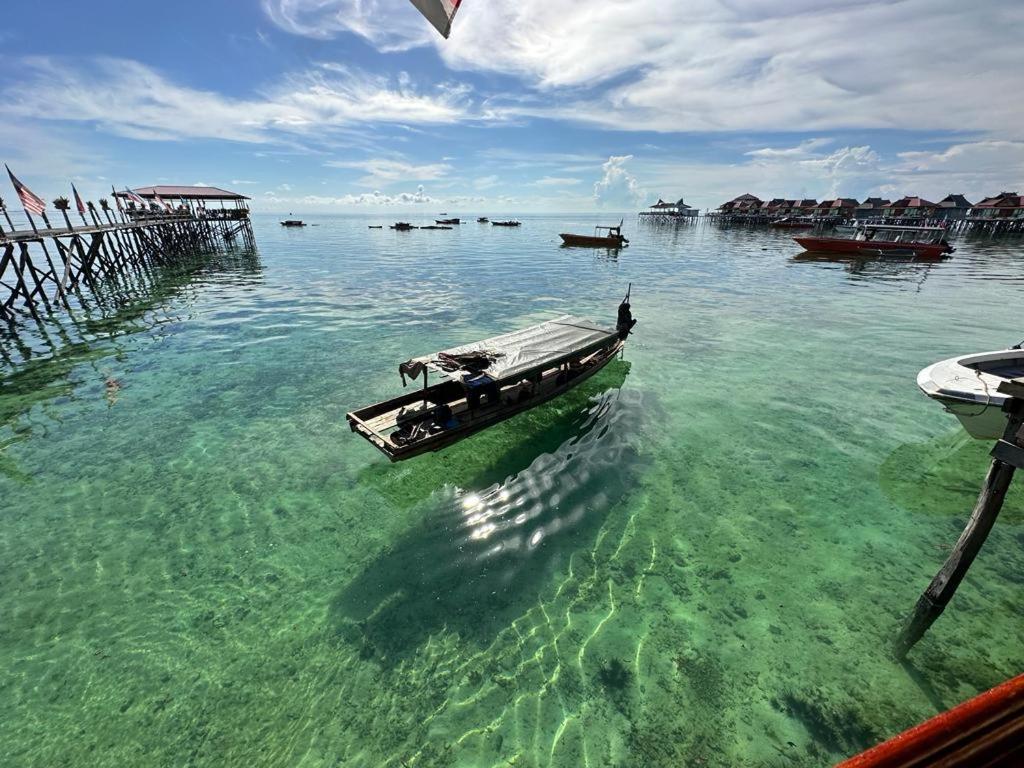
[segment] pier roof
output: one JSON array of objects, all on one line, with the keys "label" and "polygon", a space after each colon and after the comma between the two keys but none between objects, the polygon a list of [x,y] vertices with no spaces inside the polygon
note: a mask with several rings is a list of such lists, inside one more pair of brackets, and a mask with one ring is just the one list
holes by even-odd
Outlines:
[{"label": "pier roof", "polygon": [[[158,195],[162,198],[168,198],[192,200],[247,200],[251,198],[241,194],[210,186],[157,186],[135,188],[133,192],[143,198],[154,198]],[[116,192],[117,197],[125,197],[123,192]]]}]

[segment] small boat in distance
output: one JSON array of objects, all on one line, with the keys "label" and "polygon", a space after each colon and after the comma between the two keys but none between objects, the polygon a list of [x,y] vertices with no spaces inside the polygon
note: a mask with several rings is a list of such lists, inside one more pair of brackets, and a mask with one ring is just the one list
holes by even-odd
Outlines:
[{"label": "small boat in distance", "polygon": [[1001,409],[1010,396],[998,390],[1003,382],[1018,380],[1024,386],[1024,350],[1019,346],[1006,349],[948,359],[926,367],[917,375],[917,384],[924,394],[940,403],[958,418],[965,429],[973,437],[979,439],[997,439],[1003,436],[1008,414]]},{"label": "small boat in distance", "polygon": [[368,225],[368,228],[373,229],[382,229],[384,225]]},{"label": "small boat in distance", "polygon": [[791,229],[802,229],[814,227],[814,220],[810,217],[805,217],[787,216],[771,223],[770,226],[774,228]]},{"label": "small boat in distance", "polygon": [[285,227],[302,227],[307,226],[303,221],[299,220],[290,219],[281,221],[280,224]]},{"label": "small boat in distance", "polygon": [[488,217],[478,217],[477,222],[478,223],[488,223],[489,221]]},{"label": "small boat in distance", "polygon": [[436,225],[427,225],[419,228],[425,230],[452,230],[453,228],[452,226]]},{"label": "small boat in distance", "polygon": [[405,222],[396,222],[394,225],[390,226],[390,229],[401,231],[406,231],[420,228]]},{"label": "small boat in distance", "polygon": [[[619,307],[616,328],[610,328],[568,315],[524,329],[406,361],[398,367],[403,382],[423,376],[423,389],[353,411],[346,415],[351,430],[361,435],[394,462],[432,451],[436,451],[564,393],[597,373],[617,356],[636,321],[632,318],[628,294]],[[429,386],[428,372],[432,370],[447,378]]]},{"label": "small boat in distance", "polygon": [[[621,234],[622,220],[619,226],[595,226],[595,235],[559,234],[563,241],[563,246],[595,247],[604,248],[619,248],[627,246],[630,242]],[[596,234],[602,230],[607,230],[608,235],[604,236]]]},{"label": "small boat in distance", "polygon": [[521,226],[521,222],[517,220],[509,220],[505,221],[493,221],[491,222],[493,226],[516,227]]},{"label": "small boat in distance", "polygon": [[435,224],[442,225],[457,225],[461,224],[461,219],[456,217],[456,218],[443,219],[435,220]]},{"label": "small boat in distance", "polygon": [[864,224],[858,226],[852,237],[795,237],[795,241],[809,252],[839,253],[860,258],[892,257],[924,259],[943,259],[954,250],[946,239],[946,229],[939,227]]}]

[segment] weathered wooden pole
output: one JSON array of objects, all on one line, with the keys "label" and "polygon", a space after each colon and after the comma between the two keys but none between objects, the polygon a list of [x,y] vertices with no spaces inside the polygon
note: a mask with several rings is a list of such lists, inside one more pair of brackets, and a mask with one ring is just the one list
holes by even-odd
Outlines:
[{"label": "weathered wooden pole", "polygon": [[996,520],[1016,469],[1024,469],[1024,380],[1018,379],[1000,384],[999,391],[1011,396],[1004,407],[1008,420],[1004,434],[991,453],[993,459],[973,511],[965,528],[947,560],[919,599],[912,615],[904,626],[894,648],[894,655],[901,660],[922,637],[947,606],[984,543]]}]

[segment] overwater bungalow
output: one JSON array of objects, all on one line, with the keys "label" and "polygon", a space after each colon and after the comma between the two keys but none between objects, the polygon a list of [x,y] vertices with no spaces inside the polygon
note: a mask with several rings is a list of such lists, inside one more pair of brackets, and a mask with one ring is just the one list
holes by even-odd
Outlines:
[{"label": "overwater bungalow", "polygon": [[879,197],[869,197],[855,207],[855,215],[858,220],[863,220],[873,218],[879,218],[885,215],[885,208],[892,202],[888,199]]},{"label": "overwater bungalow", "polygon": [[890,218],[902,219],[907,218],[931,218],[935,212],[936,204],[920,197],[913,197],[907,196],[885,206],[885,215]]},{"label": "overwater bungalow", "polygon": [[1005,219],[1024,219],[1024,197],[1015,192],[1003,192],[998,195],[984,199],[969,210],[969,218],[982,220]]},{"label": "overwater bungalow", "polygon": [[663,217],[667,219],[692,219],[698,217],[700,213],[699,210],[685,203],[683,197],[675,202],[666,202],[659,198],[658,202],[650,206],[647,211],[640,212],[640,215],[646,217]]},{"label": "overwater bungalow", "polygon": [[952,221],[957,221],[965,219],[973,206],[962,194],[949,194],[936,204],[935,217],[943,220]]},{"label": "overwater bungalow", "polygon": [[[249,219],[248,196],[211,186],[193,186],[157,185],[137,188],[131,191],[113,192],[114,196],[128,202],[129,214],[133,218],[142,215],[150,217],[156,214],[183,212],[202,218],[236,220],[245,220]],[[148,207],[148,211],[133,206],[138,204],[137,198],[141,198]]]}]

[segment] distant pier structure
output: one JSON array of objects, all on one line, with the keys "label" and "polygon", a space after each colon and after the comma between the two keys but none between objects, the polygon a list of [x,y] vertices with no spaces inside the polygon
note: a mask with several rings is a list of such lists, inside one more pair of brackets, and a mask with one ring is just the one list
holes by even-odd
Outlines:
[{"label": "distant pier structure", "polygon": [[656,223],[684,223],[695,222],[700,214],[699,210],[687,205],[682,198],[675,202],[666,202],[659,198],[658,202],[650,206],[647,211],[640,212],[641,220]]},{"label": "distant pier structure", "polygon": [[86,292],[94,291],[101,281],[117,281],[206,252],[225,250],[240,245],[252,250],[255,246],[247,196],[209,186],[156,186],[113,192],[113,201],[85,202],[73,187],[73,201],[61,196],[53,201],[55,221],[50,220],[43,201],[11,176],[17,194],[22,202],[28,226],[16,225],[4,202],[0,199],[0,320],[9,322],[27,314],[39,321],[42,315],[60,308],[71,308],[70,299],[84,301]]}]

